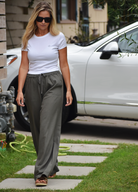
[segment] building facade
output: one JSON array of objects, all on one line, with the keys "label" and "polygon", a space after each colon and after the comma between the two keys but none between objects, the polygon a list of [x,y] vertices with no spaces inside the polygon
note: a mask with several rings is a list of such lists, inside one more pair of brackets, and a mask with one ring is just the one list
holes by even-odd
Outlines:
[{"label": "building facade", "polygon": [[42,1],[46,1],[50,3],[53,9],[57,22],[58,29],[62,32],[63,32],[66,38],[66,39],[68,43],[69,38],[78,35],[80,28],[80,21],[83,16],[83,28],[85,31],[86,35],[91,35],[96,34],[101,35],[105,33],[106,33],[107,17],[107,5],[105,5],[104,9],[96,8],[92,5],[88,5],[88,2],[84,6],[81,0],[28,0],[6,0],[6,15],[7,37],[7,48],[19,47],[21,43],[21,38],[24,32],[29,18],[32,12],[34,7],[38,2]]}]

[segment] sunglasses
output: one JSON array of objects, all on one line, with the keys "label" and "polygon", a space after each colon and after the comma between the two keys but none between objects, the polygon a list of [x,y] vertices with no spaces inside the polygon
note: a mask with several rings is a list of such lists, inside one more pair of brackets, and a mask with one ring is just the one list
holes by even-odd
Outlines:
[{"label": "sunglasses", "polygon": [[45,18],[37,16],[36,21],[41,22],[42,22],[44,19],[45,23],[50,23],[52,18],[50,17],[45,17]]}]

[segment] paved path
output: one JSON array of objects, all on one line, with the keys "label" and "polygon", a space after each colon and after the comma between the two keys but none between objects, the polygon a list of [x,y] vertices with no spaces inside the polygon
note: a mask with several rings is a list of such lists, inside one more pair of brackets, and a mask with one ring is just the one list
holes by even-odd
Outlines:
[{"label": "paved path", "polygon": [[80,140],[85,141],[83,140],[91,141],[91,140],[95,141],[99,140],[100,142],[113,143],[119,144],[120,143],[126,143],[133,144],[133,143],[138,145],[138,121],[119,120],[111,119],[99,119],[87,116],[79,116],[74,120],[66,124],[64,127],[65,128],[61,135],[61,139],[65,139]]},{"label": "paved path", "polygon": [[[101,153],[110,153],[118,146],[116,145],[99,145],[81,144],[66,144],[66,146],[71,146],[70,151],[80,152]],[[0,189],[7,189],[11,188],[16,189],[36,189],[34,179],[30,178],[31,179],[21,178],[8,178],[6,179],[0,183]],[[43,189],[58,190],[67,190],[75,188],[82,180],[83,179],[50,179],[48,180],[48,184],[45,188],[44,186]],[[69,155],[65,156],[59,156],[58,158],[59,162],[62,161],[67,162],[86,163],[100,163],[106,159],[108,157],[102,156],[80,156]],[[82,176],[87,175],[91,172],[97,168],[93,167],[82,167],[76,166],[78,167],[70,166],[59,166],[60,172],[57,173],[57,175],[66,176],[64,175],[69,176],[69,175],[74,176]],[[34,172],[34,166],[29,165],[24,168],[16,173],[17,174],[22,174],[20,173],[29,174]],[[41,189],[43,188],[37,187],[37,189]],[[65,143],[60,145],[65,146]]]}]

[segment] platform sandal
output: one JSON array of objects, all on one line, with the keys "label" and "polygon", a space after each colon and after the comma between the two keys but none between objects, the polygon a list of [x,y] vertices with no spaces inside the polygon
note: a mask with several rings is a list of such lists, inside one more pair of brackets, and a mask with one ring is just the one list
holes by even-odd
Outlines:
[{"label": "platform sandal", "polygon": [[36,180],[35,183],[36,186],[47,186],[48,182],[48,180],[46,176],[42,176]]}]

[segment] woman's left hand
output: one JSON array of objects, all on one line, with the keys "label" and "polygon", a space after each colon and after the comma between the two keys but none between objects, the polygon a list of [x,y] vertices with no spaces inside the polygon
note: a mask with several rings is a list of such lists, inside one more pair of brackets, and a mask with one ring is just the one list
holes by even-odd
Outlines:
[{"label": "woman's left hand", "polygon": [[64,106],[68,106],[72,104],[73,98],[71,92],[72,91],[67,91],[66,94],[66,105]]}]

